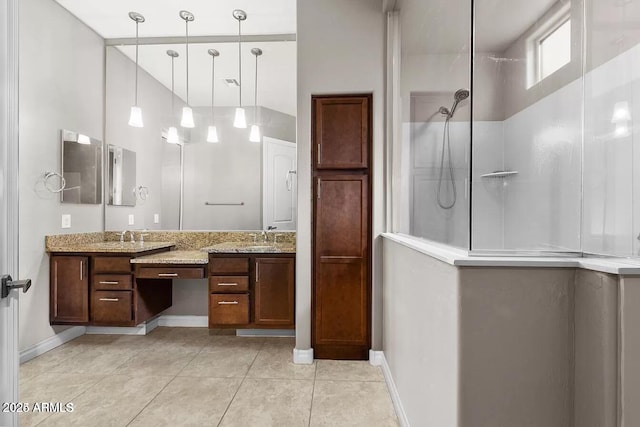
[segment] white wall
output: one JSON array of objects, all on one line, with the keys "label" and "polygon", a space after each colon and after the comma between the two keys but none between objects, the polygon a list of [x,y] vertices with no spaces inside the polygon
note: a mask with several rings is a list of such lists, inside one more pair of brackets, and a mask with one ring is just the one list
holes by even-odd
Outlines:
[{"label": "white wall", "polygon": [[[522,268],[461,268],[459,272],[460,282],[459,330],[460,426],[471,427],[516,426],[570,426],[573,416],[573,347],[574,269]],[[436,271],[427,271],[428,276]]]},{"label": "white wall", "polygon": [[[21,0],[20,5],[20,85],[19,89],[20,139],[20,255],[20,277],[33,279],[32,290],[20,297],[20,349],[25,349],[51,336],[64,328],[49,326],[49,258],[44,250],[44,235],[102,231],[103,218],[102,205],[61,204],[58,194],[52,194],[43,189],[40,179],[46,171],[61,171],[61,152],[60,129],[69,129],[103,140],[103,103],[104,55],[103,40],[96,34],[52,0]],[[71,229],[61,230],[61,214],[71,214]]]},{"label": "white wall", "polygon": [[[311,122],[311,94],[373,92],[373,180],[374,296],[380,285],[380,262],[381,250],[379,234],[384,230],[384,164],[383,160],[384,144],[384,65],[385,17],[383,13],[381,0],[329,0],[323,1],[299,0],[297,12],[298,36],[298,112],[297,116],[298,136],[298,220],[296,274],[296,348],[300,350],[309,349],[311,344],[311,221],[312,217],[310,128]],[[379,348],[381,344],[381,331],[375,325],[379,324],[376,317],[381,316],[380,303],[374,297],[373,348]]]},{"label": "white wall", "polygon": [[384,313],[383,328],[383,351],[405,412],[410,424],[416,426],[458,426],[459,364],[459,344],[458,340],[459,318],[459,292],[457,268],[446,264],[385,238],[383,245],[383,309]]}]

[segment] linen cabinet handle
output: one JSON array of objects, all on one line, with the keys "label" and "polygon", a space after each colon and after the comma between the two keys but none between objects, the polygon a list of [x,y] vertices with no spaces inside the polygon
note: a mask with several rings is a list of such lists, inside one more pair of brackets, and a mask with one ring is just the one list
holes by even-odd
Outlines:
[{"label": "linen cabinet handle", "polygon": [[222,301],[218,302],[218,305],[237,305],[240,303],[237,301]]},{"label": "linen cabinet handle", "polygon": [[118,302],[119,300],[119,298],[99,298],[99,301],[112,302]]}]

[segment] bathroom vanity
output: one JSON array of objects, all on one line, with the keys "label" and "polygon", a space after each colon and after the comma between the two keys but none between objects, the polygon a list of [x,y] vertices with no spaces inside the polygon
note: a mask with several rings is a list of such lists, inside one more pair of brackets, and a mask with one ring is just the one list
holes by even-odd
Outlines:
[{"label": "bathroom vanity", "polygon": [[[174,279],[202,279],[202,287],[208,288],[208,323],[210,328],[259,329],[293,329],[295,324],[295,247],[292,242],[258,245],[253,242],[241,240],[247,233],[222,233],[213,240],[223,242],[194,249],[206,242],[211,243],[210,233],[174,233],[169,236],[158,233],[157,238],[174,238],[178,243],[171,241],[120,242],[116,241],[68,241],[48,242],[47,247],[50,257],[50,324],[62,325],[118,326],[125,327],[136,326],[158,315],[172,305],[173,286],[180,286]],[[114,237],[105,232],[105,238]],[[240,241],[228,241],[229,237]]]}]

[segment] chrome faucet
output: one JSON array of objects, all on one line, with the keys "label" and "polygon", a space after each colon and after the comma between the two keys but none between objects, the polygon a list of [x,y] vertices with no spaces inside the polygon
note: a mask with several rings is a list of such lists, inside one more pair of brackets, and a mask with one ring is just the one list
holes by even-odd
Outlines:
[{"label": "chrome faucet", "polygon": [[135,235],[133,231],[124,230],[121,234],[120,232],[120,243],[124,243],[124,239],[126,235],[126,233],[130,233],[130,241],[131,243],[135,243]]},{"label": "chrome faucet", "polygon": [[273,230],[277,229],[277,227],[273,226],[268,226],[266,230],[263,230],[261,234],[263,238],[263,242],[266,243],[268,243],[268,233]]}]

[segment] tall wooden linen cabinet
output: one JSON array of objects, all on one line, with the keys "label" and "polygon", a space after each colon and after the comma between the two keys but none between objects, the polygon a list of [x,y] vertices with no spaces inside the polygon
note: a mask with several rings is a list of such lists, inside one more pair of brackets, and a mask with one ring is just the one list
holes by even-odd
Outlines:
[{"label": "tall wooden linen cabinet", "polygon": [[315,359],[346,359],[367,360],[371,342],[371,165],[372,94],[312,96],[313,198],[313,252],[312,342]]}]

